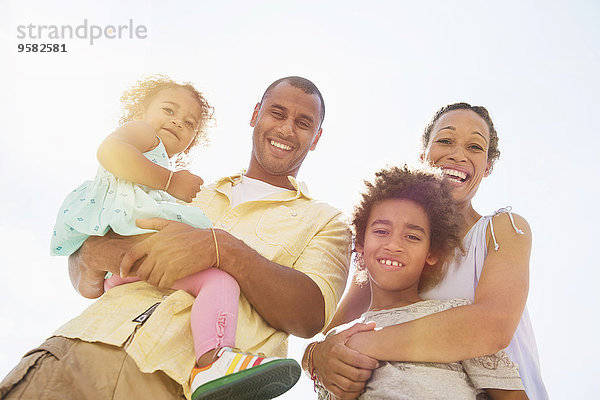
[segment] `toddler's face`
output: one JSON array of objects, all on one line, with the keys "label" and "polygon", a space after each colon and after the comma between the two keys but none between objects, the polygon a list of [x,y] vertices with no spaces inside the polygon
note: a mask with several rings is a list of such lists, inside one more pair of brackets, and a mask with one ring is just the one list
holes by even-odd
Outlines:
[{"label": "toddler's face", "polygon": [[152,98],[142,114],[140,119],[150,124],[155,130],[157,135],[162,141],[167,151],[169,158],[185,150],[191,144],[197,133],[202,110],[200,104],[187,89],[181,88],[169,88],[159,92]]},{"label": "toddler's face", "polygon": [[385,299],[392,304],[372,304],[372,306],[386,307],[392,305],[396,299],[405,299],[418,293],[418,286],[422,271],[426,264],[433,265],[438,260],[430,252],[430,230],[429,219],[421,206],[411,200],[401,199],[387,199],[374,205],[369,216],[364,237],[364,246],[357,245],[357,250],[363,253],[364,261],[369,273],[373,296],[373,300],[383,301]]}]

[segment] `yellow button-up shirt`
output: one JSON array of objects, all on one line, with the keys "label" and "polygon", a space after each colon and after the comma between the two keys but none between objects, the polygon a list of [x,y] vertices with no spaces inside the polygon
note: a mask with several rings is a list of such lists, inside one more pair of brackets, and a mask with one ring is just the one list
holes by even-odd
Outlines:
[{"label": "yellow button-up shirt", "polygon": [[[305,185],[289,177],[295,190],[278,193],[267,198],[244,203],[231,208],[231,188],[241,181],[241,175],[224,178],[202,190],[192,204],[201,208],[217,228],[227,231],[253,248],[266,258],[281,265],[293,268],[306,274],[318,285],[324,298],[326,326],[331,319],[344,289],[348,273],[351,237],[347,226],[342,220],[341,212],[327,204],[316,201],[308,196]],[[183,386],[185,395],[189,398],[189,376],[195,361],[190,325],[190,313],[194,297],[183,291],[161,290],[142,281],[116,287],[107,292],[79,316],[58,329],[54,335],[125,347],[126,351],[136,362],[141,371],[148,373],[161,370]],[[273,328],[258,314],[242,293],[240,297],[236,341],[236,347],[248,352],[279,356],[287,355],[287,333]],[[143,324],[133,320],[158,303],[151,316]]]}]

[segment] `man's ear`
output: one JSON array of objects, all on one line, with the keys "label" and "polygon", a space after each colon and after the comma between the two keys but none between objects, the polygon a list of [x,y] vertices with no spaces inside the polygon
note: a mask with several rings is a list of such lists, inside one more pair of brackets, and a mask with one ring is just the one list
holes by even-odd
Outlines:
[{"label": "man's ear", "polygon": [[254,108],[250,122],[250,126],[253,127],[255,126],[258,115],[261,105],[261,104],[259,101],[257,104],[256,102],[255,108]]},{"label": "man's ear", "polygon": [[427,265],[431,266],[434,265],[439,261],[439,257],[436,256],[431,253],[428,253],[428,254],[425,261]]},{"label": "man's ear", "polygon": [[322,128],[319,128],[318,132],[315,137],[311,145],[310,149],[311,151],[315,150],[315,149],[320,138],[322,133]]}]

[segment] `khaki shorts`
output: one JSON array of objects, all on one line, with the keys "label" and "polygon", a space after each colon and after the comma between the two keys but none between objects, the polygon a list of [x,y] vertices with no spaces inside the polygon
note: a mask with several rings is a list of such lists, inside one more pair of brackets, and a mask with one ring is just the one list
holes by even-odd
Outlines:
[{"label": "khaki shorts", "polygon": [[140,372],[136,364],[122,348],[96,342],[92,343],[61,337],[51,337],[38,348],[31,351],[24,356],[21,361],[5,378],[0,384],[0,399],[73,400],[104,400],[161,399],[185,399],[182,387],[161,371],[148,374]]}]

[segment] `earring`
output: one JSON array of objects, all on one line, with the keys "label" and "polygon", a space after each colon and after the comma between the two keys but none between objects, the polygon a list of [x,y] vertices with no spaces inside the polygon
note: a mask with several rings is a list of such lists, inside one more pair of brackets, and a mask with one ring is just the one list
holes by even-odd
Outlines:
[{"label": "earring", "polygon": [[353,258],[353,263],[356,268],[355,272],[354,277],[355,282],[360,286],[364,285],[369,280],[368,272],[364,260],[363,254],[356,252]]}]

